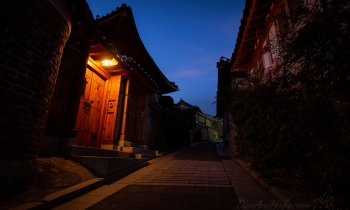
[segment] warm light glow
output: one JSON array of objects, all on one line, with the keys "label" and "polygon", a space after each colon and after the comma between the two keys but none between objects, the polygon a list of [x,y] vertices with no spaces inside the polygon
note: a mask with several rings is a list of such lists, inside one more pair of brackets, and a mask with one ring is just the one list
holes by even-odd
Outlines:
[{"label": "warm light glow", "polygon": [[102,63],[103,66],[113,66],[118,64],[118,63],[114,58],[111,60],[103,60]]}]

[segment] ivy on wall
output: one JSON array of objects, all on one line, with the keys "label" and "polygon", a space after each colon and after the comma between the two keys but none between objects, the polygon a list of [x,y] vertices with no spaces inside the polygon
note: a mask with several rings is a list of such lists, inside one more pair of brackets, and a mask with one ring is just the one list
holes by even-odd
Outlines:
[{"label": "ivy on wall", "polygon": [[290,22],[300,26],[298,30],[288,30],[279,37],[284,42],[278,42],[280,55],[277,66],[271,70],[272,77],[262,79],[259,71],[251,75],[247,80],[239,82],[234,89],[227,90],[218,100],[226,104],[226,110],[231,113],[235,125],[237,150],[242,157],[251,163],[253,167],[263,170],[282,170],[297,177],[301,177],[313,180],[314,186],[320,189],[326,189],[330,183],[335,194],[344,195],[349,201],[350,173],[350,71],[349,65],[350,51],[350,3],[346,0],[339,0],[335,1],[316,1],[319,5],[298,6],[291,17],[284,15],[277,18],[290,18],[299,17]]}]

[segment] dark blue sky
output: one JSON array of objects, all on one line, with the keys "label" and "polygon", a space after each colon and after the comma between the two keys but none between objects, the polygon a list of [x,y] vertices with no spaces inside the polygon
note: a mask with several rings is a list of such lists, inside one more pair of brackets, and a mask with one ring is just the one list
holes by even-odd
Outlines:
[{"label": "dark blue sky", "polygon": [[218,0],[214,1],[202,0],[125,0],[121,1],[117,0],[87,0],[94,16],[98,15],[103,16],[125,3],[132,8],[135,21],[141,39],[147,50],[161,70],[169,80],[175,82],[179,87],[180,91],[168,94],[174,98],[176,104],[181,98],[190,104],[199,106],[205,113],[215,116],[216,112],[215,98],[217,89],[217,75],[216,62],[223,56],[230,58],[233,51],[244,8],[245,0]]}]

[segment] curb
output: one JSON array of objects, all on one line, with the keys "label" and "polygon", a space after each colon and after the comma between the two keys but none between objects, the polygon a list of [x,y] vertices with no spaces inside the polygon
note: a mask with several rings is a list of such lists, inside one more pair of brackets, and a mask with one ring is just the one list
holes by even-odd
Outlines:
[{"label": "curb", "polygon": [[232,159],[232,156],[228,154],[222,146],[222,143],[216,143],[216,148],[217,154],[220,159]]},{"label": "curb", "polygon": [[[296,195],[293,196],[292,193],[286,190],[282,190],[272,186],[259,177],[259,174],[257,173],[253,170],[251,170],[248,164],[241,160],[229,150],[224,148],[222,144],[221,145],[228,155],[243,169],[257,182],[273,196],[285,207],[285,209],[291,210],[295,210],[296,202],[299,202],[298,205],[303,205],[304,202],[306,206],[308,204],[300,198],[294,198]],[[292,200],[297,200],[299,201],[293,202],[291,202],[292,198],[294,199]]]}]

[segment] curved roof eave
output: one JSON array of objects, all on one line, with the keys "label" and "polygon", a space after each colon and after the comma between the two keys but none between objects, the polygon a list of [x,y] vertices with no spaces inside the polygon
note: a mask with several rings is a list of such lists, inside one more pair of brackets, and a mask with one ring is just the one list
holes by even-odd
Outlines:
[{"label": "curved roof eave", "polygon": [[238,35],[236,39],[236,42],[235,47],[230,60],[231,66],[232,67],[238,53],[241,43],[242,37],[243,39],[243,34],[245,29],[246,23],[247,25],[247,20],[250,14],[250,8],[252,5],[252,0],[246,0],[245,5],[245,7],[243,11],[243,16],[241,20],[241,23],[239,29]]},{"label": "curved roof eave", "polygon": [[[169,80],[161,71],[148,52],[143,43],[140,37],[136,26],[131,7],[124,4],[119,8],[118,6],[116,10],[111,13],[96,20],[99,27],[101,31],[108,39],[114,43],[117,48],[119,54],[123,54],[127,56],[131,57],[139,63],[156,81],[162,94],[165,94],[177,91],[179,90],[177,85]],[[129,45],[134,45],[130,49],[120,42],[124,42]],[[122,18],[125,18],[125,21],[122,21]],[[121,33],[129,33],[125,35]],[[118,18],[120,20],[113,20]]]},{"label": "curved roof eave", "polygon": [[[231,69],[243,66],[249,62],[251,57],[254,52],[254,45],[249,47],[245,46],[249,41],[245,40],[247,36],[248,30],[254,32],[255,34],[256,28],[260,25],[252,24],[254,18],[254,21],[259,20],[266,21],[266,16],[269,12],[272,4],[273,6],[274,0],[246,0],[245,7],[243,11],[243,15],[239,29],[238,35],[236,41],[235,47],[231,57],[230,63]],[[239,54],[244,50],[249,50],[249,53],[243,56]],[[254,40],[253,38],[249,43],[256,43],[256,36]],[[260,11],[259,15],[255,14]]]}]

